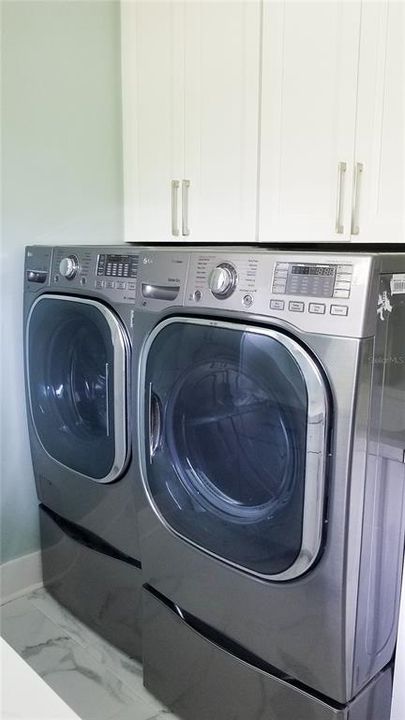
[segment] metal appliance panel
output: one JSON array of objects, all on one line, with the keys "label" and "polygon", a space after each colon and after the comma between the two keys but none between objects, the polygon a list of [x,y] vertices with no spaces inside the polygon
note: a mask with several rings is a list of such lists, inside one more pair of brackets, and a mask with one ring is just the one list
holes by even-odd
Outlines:
[{"label": "metal appliance panel", "polygon": [[145,686],[174,713],[185,720],[211,720],[216,717],[225,720],[321,720],[389,720],[392,683],[392,670],[388,668],[378,675],[353,702],[343,705],[339,705],[326,697],[312,694],[310,689],[290,681],[287,677],[272,674],[271,670],[254,664],[254,657],[237,653],[231,642],[228,648],[220,645],[215,635],[210,638],[188,623],[181,613],[170,608],[146,589],[143,593],[143,620],[144,624],[143,645],[144,678]]},{"label": "metal appliance panel", "polygon": [[115,555],[100,551],[100,542],[95,539],[93,547],[89,541],[88,535],[76,526],[64,522],[40,505],[39,510],[43,581],[46,589],[62,606],[66,607],[88,627],[127,654],[137,659],[141,659],[141,599],[142,577],[139,567],[115,551]]}]

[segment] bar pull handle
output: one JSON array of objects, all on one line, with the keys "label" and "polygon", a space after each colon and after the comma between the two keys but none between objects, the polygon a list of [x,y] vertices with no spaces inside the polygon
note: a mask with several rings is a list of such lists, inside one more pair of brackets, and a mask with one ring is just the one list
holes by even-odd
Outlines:
[{"label": "bar pull handle", "polygon": [[110,417],[109,412],[110,414],[109,403],[109,365],[108,361],[105,365],[105,382],[106,404],[106,433],[107,437],[110,437]]},{"label": "bar pull handle", "polygon": [[360,231],[359,222],[360,196],[362,174],[364,169],[364,164],[357,161],[356,165],[354,182],[353,195],[352,221],[351,224],[351,235],[358,235]]},{"label": "bar pull handle", "polygon": [[189,222],[189,195],[190,181],[183,178],[182,185],[182,235],[186,236],[190,235]]},{"label": "bar pull handle", "polygon": [[335,230],[337,234],[342,234],[344,231],[344,226],[342,220],[343,208],[345,175],[347,167],[346,162],[339,162],[338,165],[337,197],[336,206],[336,215]]},{"label": "bar pull handle", "polygon": [[151,465],[155,455],[160,445],[162,429],[162,408],[160,398],[152,391],[152,382],[149,386],[149,461]]},{"label": "bar pull handle", "polygon": [[178,192],[180,184],[178,180],[172,180],[171,185],[171,214],[172,226],[171,231],[173,236],[179,236],[178,215]]}]

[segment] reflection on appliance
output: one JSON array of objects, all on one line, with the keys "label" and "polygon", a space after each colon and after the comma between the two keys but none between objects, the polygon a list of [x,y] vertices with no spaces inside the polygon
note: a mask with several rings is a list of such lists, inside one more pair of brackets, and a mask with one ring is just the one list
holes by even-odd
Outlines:
[{"label": "reflection on appliance", "polygon": [[[401,405],[395,430],[385,419],[391,415],[391,398],[404,388],[404,366],[385,372],[395,338],[403,337],[405,325],[404,294],[390,295],[392,310],[382,323],[377,313],[379,291],[395,273],[405,272],[405,255],[312,253],[194,248],[188,252],[188,279],[178,297],[184,297],[183,308],[173,312],[164,299],[137,293],[134,329],[135,364],[139,369],[135,438],[139,451],[140,478],[137,484],[144,590],[144,674],[146,686],[184,720],[247,720],[389,720],[391,691],[391,662],[395,643],[405,523],[405,408]],[[154,252],[140,267],[140,288],[169,275],[170,253]]]}]

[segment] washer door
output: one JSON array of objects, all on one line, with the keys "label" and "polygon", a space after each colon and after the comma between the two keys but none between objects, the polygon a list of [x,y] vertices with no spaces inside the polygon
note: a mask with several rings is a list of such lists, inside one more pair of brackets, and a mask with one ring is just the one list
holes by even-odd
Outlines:
[{"label": "washer door", "polygon": [[277,580],[290,579],[304,573],[317,558],[322,540],[325,485],[325,467],[327,428],[327,397],[322,376],[316,364],[300,344],[278,331],[229,323],[190,319],[172,319],[164,322],[154,331],[145,348],[140,375],[148,392],[140,394],[140,415],[146,431],[141,439],[145,485],[152,504],[162,521],[183,538],[204,550],[246,571]]},{"label": "washer door", "polygon": [[67,296],[43,295],[33,304],[27,321],[26,342],[27,382],[32,421],[40,442],[47,454],[62,465],[90,479],[104,483],[113,481],[121,472],[127,459],[126,406],[126,383],[127,345],[125,333],[115,315],[99,302]]}]

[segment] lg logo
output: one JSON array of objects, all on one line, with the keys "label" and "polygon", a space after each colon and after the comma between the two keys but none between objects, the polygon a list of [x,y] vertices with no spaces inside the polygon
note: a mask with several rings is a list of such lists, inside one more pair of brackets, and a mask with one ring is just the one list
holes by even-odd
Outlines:
[{"label": "lg logo", "polygon": [[146,264],[151,264],[153,263],[153,259],[150,257],[144,257],[143,260],[143,264],[148,265]]}]

